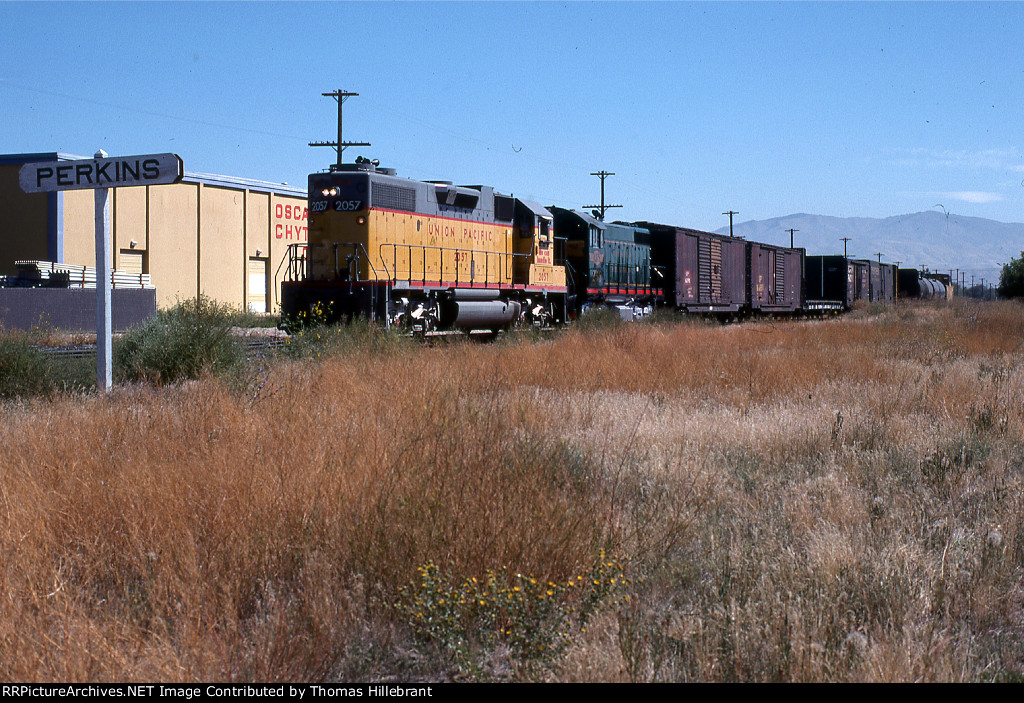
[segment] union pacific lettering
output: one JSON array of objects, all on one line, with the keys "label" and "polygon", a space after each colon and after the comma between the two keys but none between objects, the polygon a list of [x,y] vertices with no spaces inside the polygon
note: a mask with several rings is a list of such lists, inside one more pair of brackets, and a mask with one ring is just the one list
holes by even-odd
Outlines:
[{"label": "union pacific lettering", "polygon": [[454,224],[447,222],[441,222],[429,221],[427,227],[427,236],[433,238],[453,239],[457,238],[463,241],[471,241],[481,243],[485,242],[492,243],[495,239],[493,230],[488,228]]}]

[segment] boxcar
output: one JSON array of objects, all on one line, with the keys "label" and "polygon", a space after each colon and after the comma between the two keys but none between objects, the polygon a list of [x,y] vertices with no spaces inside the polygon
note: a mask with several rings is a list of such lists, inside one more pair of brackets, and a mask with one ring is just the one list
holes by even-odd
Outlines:
[{"label": "boxcar", "polygon": [[747,283],[746,240],[713,233],[646,222],[635,223],[650,232],[652,265],[665,276],[665,302],[676,309],[689,312],[734,314],[749,309],[749,289]]},{"label": "boxcar", "polygon": [[746,254],[749,272],[748,276],[750,309],[755,313],[772,313],[795,312],[803,308],[802,280],[804,261],[804,250],[789,248],[748,241]]},{"label": "boxcar", "polygon": [[805,292],[808,302],[808,307],[813,307],[814,303],[838,302],[842,309],[850,309],[856,299],[856,270],[852,261],[840,255],[814,255],[806,257],[805,264],[806,288]]}]

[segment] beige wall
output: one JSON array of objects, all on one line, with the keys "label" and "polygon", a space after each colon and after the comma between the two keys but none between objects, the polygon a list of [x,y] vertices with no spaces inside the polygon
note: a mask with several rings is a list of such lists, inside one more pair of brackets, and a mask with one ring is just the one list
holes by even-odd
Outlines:
[{"label": "beige wall", "polygon": [[244,191],[214,187],[198,184],[201,193],[200,224],[202,235],[199,239],[200,254],[199,267],[200,293],[216,300],[228,301],[241,307],[245,301],[244,276],[246,261],[244,253]]},{"label": "beige wall", "polygon": [[95,195],[93,190],[74,190],[57,194],[63,198],[64,263],[76,265],[95,266]]},{"label": "beige wall", "polygon": [[[160,308],[199,294],[242,308],[250,302],[250,274],[254,260],[266,262],[267,310],[277,311],[282,263],[288,244],[306,241],[306,198],[273,192],[273,186],[263,189],[258,183],[228,179],[188,177],[181,184],[116,188],[111,190],[112,264],[117,270],[127,269],[129,256],[142,254],[143,272],[151,276]],[[95,192],[91,190],[68,190],[54,195],[22,193],[18,180],[21,164],[0,165],[0,202],[4,203],[0,220],[0,273],[15,273],[14,259],[48,260],[48,227],[63,230],[63,263],[95,267]],[[50,223],[47,197],[61,198],[63,220]]]},{"label": "beige wall", "polygon": [[149,187],[149,238],[148,242],[149,270],[153,283],[157,290],[158,307],[170,306],[180,299],[193,298],[200,293],[198,282],[198,256],[199,190],[196,184],[178,184]]}]

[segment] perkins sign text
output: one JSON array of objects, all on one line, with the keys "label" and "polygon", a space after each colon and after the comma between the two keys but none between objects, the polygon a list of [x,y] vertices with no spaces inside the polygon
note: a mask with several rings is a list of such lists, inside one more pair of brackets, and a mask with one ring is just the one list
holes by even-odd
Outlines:
[{"label": "perkins sign text", "polygon": [[181,158],[174,154],[154,154],[150,155],[128,156],[24,164],[19,173],[20,185],[24,192],[29,193],[65,190],[106,188],[176,183],[182,179],[183,165]]}]

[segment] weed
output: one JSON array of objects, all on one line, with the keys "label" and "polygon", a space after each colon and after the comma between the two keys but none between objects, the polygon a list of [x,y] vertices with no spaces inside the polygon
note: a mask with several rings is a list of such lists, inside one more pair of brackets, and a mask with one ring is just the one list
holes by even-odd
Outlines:
[{"label": "weed", "polygon": [[436,644],[451,656],[461,671],[479,677],[483,671],[482,664],[494,652],[504,646],[520,665],[550,664],[562,654],[575,636],[585,631],[588,622],[600,608],[608,606],[625,593],[629,585],[620,562],[602,553],[589,571],[557,582],[519,573],[510,574],[507,569],[489,570],[482,578],[468,577],[460,580],[446,577],[440,567],[432,561],[417,568],[419,577],[409,586],[400,588],[395,608],[420,642]]},{"label": "weed", "polygon": [[236,311],[203,296],[194,299],[178,302],[173,308],[159,311],[153,319],[128,331],[115,343],[113,353],[117,377],[121,380],[168,384],[183,380],[199,378],[204,373],[220,373],[236,364],[240,358],[240,351],[231,333]]}]

